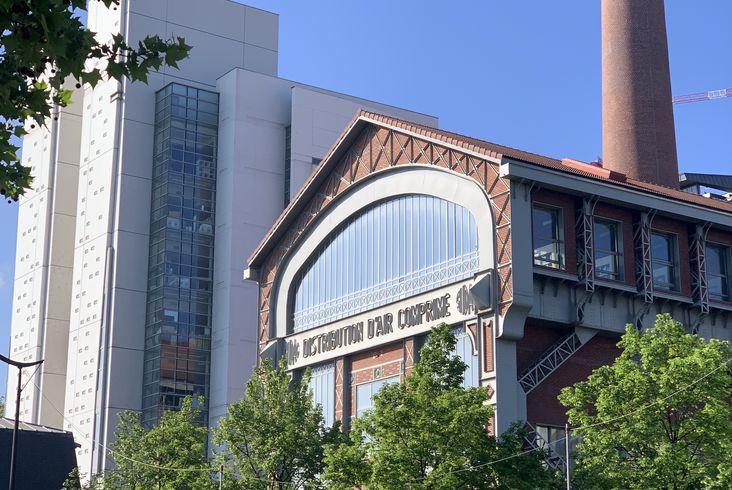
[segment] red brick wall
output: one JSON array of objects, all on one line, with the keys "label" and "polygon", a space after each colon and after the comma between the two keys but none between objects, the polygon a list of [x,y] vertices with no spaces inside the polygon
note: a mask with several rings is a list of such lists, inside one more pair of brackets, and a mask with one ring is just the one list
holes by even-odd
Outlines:
[{"label": "red brick wall", "polygon": [[527,420],[533,424],[551,425],[562,426],[567,422],[566,409],[557,399],[560,390],[564,387],[586,379],[593,370],[603,365],[611,364],[620,352],[616,345],[619,339],[595,336],[532,391],[527,396]]},{"label": "red brick wall", "polygon": [[564,235],[565,267],[566,272],[573,273],[577,272],[576,240],[575,223],[576,219],[575,214],[575,205],[574,198],[568,195],[546,190],[538,190],[532,194],[533,203],[537,203],[544,204],[562,209],[562,218]]},{"label": "red brick wall", "polygon": [[[404,358],[404,346],[402,342],[399,342],[368,351],[358,353],[351,357],[351,376],[350,399],[351,415],[353,418],[356,414],[356,391],[355,387],[360,384],[401,374],[402,362]],[[382,371],[381,378],[374,378],[374,368],[381,367]]]},{"label": "red brick wall", "polygon": [[[320,185],[317,193],[306,203],[296,219],[287,229],[269,253],[260,268],[259,281],[259,343],[261,348],[270,340],[270,310],[275,279],[280,266],[292,247],[296,246],[301,236],[305,235],[310,225],[342,194],[350,187],[376,172],[403,165],[431,165],[469,177],[484,188],[491,198],[493,218],[496,230],[496,270],[500,301],[498,311],[503,316],[511,306],[513,290],[511,270],[511,232],[510,221],[511,213],[510,182],[500,176],[499,166],[488,160],[474,156],[471,152],[465,153],[431,141],[427,141],[401,131],[376,125],[369,125],[358,134],[349,151],[344,151],[338,162],[333,162],[331,173]],[[473,144],[464,144],[465,149],[473,150]],[[463,144],[446,137],[452,143]],[[413,131],[412,127],[405,123],[408,130]]]},{"label": "red brick wall", "polygon": [[517,344],[517,366],[518,374],[535,362],[541,354],[569,332],[568,328],[562,329],[543,326],[539,320],[528,319],[524,329],[524,337]]},{"label": "red brick wall", "polygon": [[673,233],[677,236],[679,264],[680,290],[680,294],[691,297],[690,255],[689,252],[689,231],[688,233],[689,224],[659,216],[653,218],[652,226],[653,230],[669,233]]},{"label": "red brick wall", "polygon": [[485,372],[493,372],[495,368],[494,362],[493,325],[493,321],[483,321],[483,365]]},{"label": "red brick wall", "polygon": [[622,248],[624,260],[624,283],[629,286],[636,287],[634,248],[633,213],[629,210],[599,202],[596,206],[594,213],[596,217],[605,218],[616,221],[621,222],[622,238]]}]

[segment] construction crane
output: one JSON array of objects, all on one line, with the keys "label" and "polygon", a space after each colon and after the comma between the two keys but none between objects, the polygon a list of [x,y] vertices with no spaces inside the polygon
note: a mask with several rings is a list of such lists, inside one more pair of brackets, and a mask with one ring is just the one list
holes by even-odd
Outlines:
[{"label": "construction crane", "polygon": [[678,96],[674,96],[672,99],[673,104],[681,104],[699,102],[729,97],[732,97],[732,88],[725,88],[727,89],[722,89]]}]

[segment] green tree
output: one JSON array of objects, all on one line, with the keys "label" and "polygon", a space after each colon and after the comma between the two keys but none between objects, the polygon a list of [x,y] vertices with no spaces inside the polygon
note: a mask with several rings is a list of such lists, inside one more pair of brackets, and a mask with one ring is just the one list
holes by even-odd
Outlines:
[{"label": "green tree", "polygon": [[[102,79],[119,79],[123,77],[146,82],[148,72],[164,65],[174,67],[187,56],[191,48],[180,38],[164,40],[157,36],[148,36],[135,46],[128,46],[122,35],[115,35],[109,43],[98,43],[95,34],[82,25],[81,14],[87,9],[86,0],[0,0],[0,192],[10,200],[17,200],[32,184],[31,169],[20,164],[12,137],[22,137],[26,132],[24,124],[43,126],[51,118],[54,105],[65,106],[71,101],[71,90],[64,88],[65,80],[70,79],[93,86]],[[100,0],[108,8],[118,9],[120,0]]]},{"label": "green tree", "polygon": [[277,370],[265,361],[259,366],[247,383],[245,395],[240,401],[229,406],[227,415],[220,422],[214,433],[214,442],[222,446],[217,459],[227,467],[227,488],[260,489],[293,489],[318,487],[317,477],[323,470],[323,445],[337,442],[340,435],[339,426],[325,428],[321,407],[313,404],[312,395],[308,386],[309,371],[302,380],[291,379],[286,370],[286,362],[283,358]]},{"label": "green tree", "polygon": [[682,325],[667,315],[658,315],[653,328],[639,332],[629,324],[619,346],[623,351],[613,364],[596,369],[587,380],[562,390],[559,399],[568,409],[570,422],[578,428],[577,433],[581,436],[574,479],[583,488],[627,488],[631,489],[662,488],[667,489],[732,488],[732,377],[729,372],[732,362],[732,354],[729,343],[716,340],[705,340],[697,335],[686,333]]},{"label": "green tree", "polygon": [[324,479],[332,488],[347,489],[360,486],[370,489],[452,489],[501,488],[529,489],[552,488],[558,481],[555,473],[543,467],[539,453],[520,454],[523,450],[523,432],[515,426],[499,439],[488,435],[487,424],[494,411],[487,403],[486,388],[462,388],[462,381],[466,365],[453,353],[456,341],[449,327],[443,324],[432,331],[411,374],[403,384],[387,384],[374,397],[374,409],[355,420],[346,443],[327,447]]},{"label": "green tree", "polygon": [[0,417],[4,417],[5,415],[5,400],[4,396],[0,396]]},{"label": "green tree", "polygon": [[139,413],[130,411],[122,412],[115,435],[116,439],[111,448],[111,452],[116,468],[104,475],[102,487],[106,489],[122,489],[197,490],[215,488],[212,478],[212,470],[206,454],[207,428],[196,423],[196,419],[200,416],[200,411],[194,406],[200,406],[204,400],[185,397],[180,410],[164,412],[158,425],[146,430],[141,422]]}]

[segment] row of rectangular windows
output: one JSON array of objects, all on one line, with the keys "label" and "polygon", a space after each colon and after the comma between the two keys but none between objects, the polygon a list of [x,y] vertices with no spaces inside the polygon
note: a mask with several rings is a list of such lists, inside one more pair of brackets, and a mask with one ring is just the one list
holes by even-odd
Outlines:
[{"label": "row of rectangular windows", "polygon": [[[311,368],[311,374],[309,385],[313,398],[314,403],[319,404],[323,411],[323,415],[326,426],[331,426],[335,420],[335,366],[332,362]],[[464,388],[476,387],[480,385],[479,376],[479,360],[474,348],[473,341],[464,326],[452,329],[457,341],[453,354],[459,357],[466,365],[462,384]],[[355,411],[356,417],[361,416],[365,411],[373,408],[373,398],[384,385],[401,382],[401,375],[383,377],[363,383],[353,384],[351,388],[355,395]]]},{"label": "row of rectangular windows", "polygon": [[[563,217],[560,209],[541,205],[534,205],[532,212],[533,250],[534,264],[539,266],[560,269],[566,268],[563,231]],[[616,281],[625,281],[623,240],[622,229],[619,222],[595,217],[593,226],[595,277]],[[677,292],[681,291],[680,280],[680,263],[678,238],[675,234],[651,230],[651,264],[653,284],[656,288]],[[730,299],[729,286],[730,247],[707,242],[705,249],[707,285],[710,298],[719,301],[726,301]]]}]

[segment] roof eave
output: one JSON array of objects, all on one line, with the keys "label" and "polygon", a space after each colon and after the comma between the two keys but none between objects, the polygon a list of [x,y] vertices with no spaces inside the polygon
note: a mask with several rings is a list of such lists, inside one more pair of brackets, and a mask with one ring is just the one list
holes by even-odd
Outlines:
[{"label": "roof eave", "polygon": [[647,191],[626,186],[619,183],[583,176],[560,170],[511,159],[504,159],[500,170],[501,176],[511,180],[536,182],[552,188],[561,189],[569,188],[581,195],[595,195],[603,197],[611,202],[641,209],[656,209],[665,213],[682,217],[698,222],[710,222],[732,230],[732,213],[726,211],[663,196]]},{"label": "roof eave", "polygon": [[249,275],[252,280],[259,276],[253,271],[257,271],[271,249],[273,244],[282,236],[287,224],[291,221],[315,193],[321,184],[327,177],[332,168],[366,125],[373,122],[364,117],[360,111],[352,120],[331,149],[322,160],[315,171],[309,178],[288,205],[247,260],[248,268],[252,271]]}]

